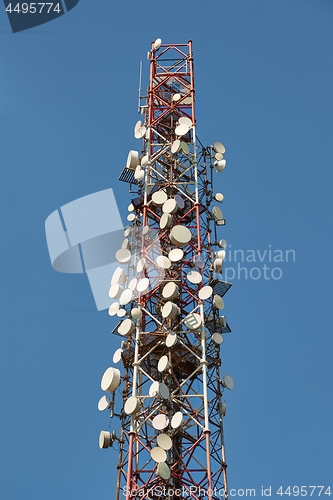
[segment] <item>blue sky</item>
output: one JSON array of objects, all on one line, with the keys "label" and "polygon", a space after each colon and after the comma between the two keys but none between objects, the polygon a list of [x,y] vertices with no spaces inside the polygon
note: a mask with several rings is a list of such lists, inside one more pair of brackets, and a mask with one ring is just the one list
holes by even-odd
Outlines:
[{"label": "blue sky", "polygon": [[225,297],[225,312],[233,331],[222,345],[223,370],[235,379],[235,391],[228,392],[225,425],[229,487],[258,489],[272,485],[274,493],[280,485],[328,485],[332,479],[332,366],[331,301],[332,294],[331,233],[333,62],[333,6],[331,0],[221,0],[168,5],[162,3],[91,1],[83,0],[69,13],[46,25],[12,35],[4,9],[0,9],[0,153],[2,169],[1,196],[1,328],[0,373],[2,402],[1,421],[1,465],[0,498],[7,500],[41,500],[114,498],[117,451],[98,449],[99,430],[108,428],[108,415],[97,412],[101,377],[120,341],[110,334],[115,322],[104,312],[97,313],[86,276],[57,274],[51,267],[45,241],[44,221],[51,212],[74,199],[112,186],[124,221],[130,199],[127,185],[117,181],[130,149],[138,147],[132,131],[136,121],[139,62],[143,59],[144,83],[148,83],[147,49],[157,36],[168,43],[194,42],[197,129],[200,140],[207,145],[220,140],[227,146],[227,169],[216,178],[216,188],[225,194],[223,212],[228,224],[219,233],[235,250],[295,250],[296,262],[241,262],[250,274],[252,267],[279,267],[283,273],[281,279],[245,279],[245,270]]}]

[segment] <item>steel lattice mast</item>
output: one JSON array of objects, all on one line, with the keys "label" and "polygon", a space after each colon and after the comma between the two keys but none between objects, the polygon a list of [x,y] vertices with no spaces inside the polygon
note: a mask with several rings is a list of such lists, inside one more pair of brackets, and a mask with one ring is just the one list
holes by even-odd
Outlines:
[{"label": "steel lattice mast", "polygon": [[[100,446],[104,448],[112,445],[116,439],[119,443],[119,455],[116,499],[134,499],[197,498],[219,499],[228,496],[223,424],[226,407],[222,397],[225,388],[233,389],[233,380],[226,374],[222,381],[220,351],[224,333],[231,331],[223,314],[223,296],[232,285],[222,280],[222,262],[225,256],[226,241],[217,239],[217,226],[226,224],[221,211],[213,202],[223,202],[223,194],[213,192],[214,171],[220,172],[225,168],[224,147],[220,142],[204,148],[197,138],[194,99],[195,94],[192,44],[163,44],[157,39],[148,55],[150,62],[150,81],[147,95],[139,98],[139,108],[144,118],[135,125],[135,137],[142,141],[142,152],[131,151],[120,179],[137,187],[137,194],[129,208],[129,225],[125,230],[125,241],[116,256],[121,265],[113,275],[110,297],[116,299],[109,312],[122,318],[114,330],[124,338],[121,349],[115,352],[114,362],[122,361],[123,371],[110,367],[103,376],[102,388],[114,394],[122,378],[124,382],[122,393],[123,407],[120,412],[121,428],[119,437],[105,431],[101,432]],[[114,403],[108,402],[113,417]]]}]

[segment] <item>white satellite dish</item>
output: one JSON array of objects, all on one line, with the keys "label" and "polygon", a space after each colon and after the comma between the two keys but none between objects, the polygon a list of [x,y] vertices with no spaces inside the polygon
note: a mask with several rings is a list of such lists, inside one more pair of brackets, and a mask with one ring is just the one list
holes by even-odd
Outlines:
[{"label": "white satellite dish", "polygon": [[117,313],[119,309],[119,304],[118,302],[114,302],[114,304],[113,302],[109,308],[108,313],[111,316],[115,316]]},{"label": "white satellite dish", "polygon": [[223,202],[224,198],[224,195],[223,194],[218,192],[219,193],[216,193],[214,197],[216,201],[221,202],[219,203]]},{"label": "white satellite dish", "polygon": [[200,315],[196,313],[189,313],[191,314],[187,315],[184,321],[185,326],[190,330],[196,330],[201,327],[202,323],[202,319]]},{"label": "white satellite dish", "polygon": [[156,440],[159,447],[165,450],[168,450],[172,448],[172,439],[166,434],[162,433],[158,435]]},{"label": "white satellite dish", "polygon": [[177,336],[175,332],[170,332],[167,336],[165,341],[166,347],[170,348],[174,346],[177,342],[178,340]]},{"label": "white satellite dish", "polygon": [[138,308],[133,308],[131,311],[131,315],[134,319],[138,320],[142,318],[142,311]]},{"label": "white satellite dish", "polygon": [[141,258],[138,262],[137,264],[137,268],[136,268],[138,273],[141,273],[146,267],[146,262],[145,258]]},{"label": "white satellite dish", "polygon": [[[124,249],[122,248],[118,250],[115,255],[117,261],[122,264],[127,264],[131,259],[131,253],[128,249]],[[135,214],[131,214],[129,215],[133,215]]]},{"label": "white satellite dish", "polygon": [[181,148],[185,154],[189,154],[190,152],[190,150],[188,144],[186,142],[182,141],[181,144]]},{"label": "white satellite dish", "polygon": [[176,201],[174,198],[170,198],[163,204],[162,209],[163,212],[169,214],[173,214],[177,212],[178,206]]},{"label": "white satellite dish", "polygon": [[158,430],[162,430],[166,428],[169,424],[169,418],[164,414],[159,414],[155,416],[152,422],[154,429]]},{"label": "white satellite dish", "polygon": [[189,126],[186,124],[179,124],[175,129],[175,134],[179,137],[180,137],[187,134],[189,132],[190,126]]},{"label": "white satellite dish", "polygon": [[119,327],[118,328],[118,333],[123,336],[129,336],[135,329],[135,325],[133,321],[131,319],[127,318],[128,319],[123,320]]},{"label": "white satellite dish", "polygon": [[116,283],[110,287],[109,292],[108,294],[111,299],[116,299],[120,297],[123,291],[123,287],[120,284]]},{"label": "white satellite dish", "polygon": [[183,416],[182,412],[178,411],[173,416],[171,420],[171,427],[174,429],[179,428],[182,424],[183,420]]},{"label": "white satellite dish", "polygon": [[172,96],[172,101],[174,102],[178,102],[181,98],[181,94],[177,93]]},{"label": "white satellite dish", "polygon": [[225,239],[221,239],[218,244],[219,246],[219,247],[223,248],[227,248],[228,245],[226,240]]},{"label": "white satellite dish", "polygon": [[143,125],[141,121],[142,120],[140,120],[136,122],[134,129],[134,133]]},{"label": "white satellite dish", "polygon": [[234,388],[234,382],[231,376],[227,375],[226,374],[223,378],[222,385],[226,388],[230,390],[233,390]]},{"label": "white satellite dish", "polygon": [[161,255],[160,255],[156,258],[156,262],[158,266],[162,269],[169,269],[171,266],[171,262],[168,258],[168,257]]},{"label": "white satellite dish", "polygon": [[132,203],[128,205],[128,211],[131,212],[135,210],[133,204]]},{"label": "white satellite dish", "polygon": [[133,229],[129,226],[125,228],[124,233],[124,237],[127,237],[131,235],[132,230]]},{"label": "white satellite dish", "polygon": [[180,246],[184,246],[188,244],[192,237],[191,232],[186,226],[182,225],[175,225],[170,232],[170,236],[169,237],[171,242],[175,245]]},{"label": "white satellite dish", "polygon": [[130,213],[127,217],[127,221],[130,222],[134,222],[134,221],[136,217],[134,213]]},{"label": "white satellite dish", "polygon": [[114,353],[113,358],[113,363],[115,363],[115,364],[121,361],[121,358],[123,350],[122,348],[118,348]]},{"label": "white satellite dish", "polygon": [[130,151],[127,158],[126,168],[133,170],[138,166],[139,162],[139,155],[138,151],[132,150],[130,150]]},{"label": "white satellite dish", "polygon": [[103,411],[110,407],[110,400],[108,396],[106,395],[101,397],[98,403],[98,409],[99,411]]},{"label": "white satellite dish", "polygon": [[104,373],[101,382],[101,389],[104,391],[109,392],[111,393],[115,391],[120,384],[120,372],[117,368],[111,367],[109,367]]},{"label": "white satellite dish", "polygon": [[168,387],[163,383],[159,383],[158,392],[159,395],[164,399],[168,399],[170,395]]},{"label": "white satellite dish", "polygon": [[205,286],[199,290],[199,296],[200,300],[206,300],[210,298],[213,292],[213,288],[212,287],[208,285],[209,286]]},{"label": "white satellite dish", "polygon": [[158,463],[163,462],[165,462],[166,458],[167,458],[165,450],[159,447],[155,447],[153,448],[152,448],[150,453],[153,460]]},{"label": "white satellite dish", "polygon": [[174,303],[170,301],[169,301],[165,303],[162,309],[162,314],[163,318],[168,319],[174,319],[180,312],[180,310],[178,306]]},{"label": "white satellite dish", "polygon": [[193,264],[200,269],[203,269],[205,265],[205,263],[201,255],[199,254],[195,254],[193,258]]},{"label": "white satellite dish", "polygon": [[162,206],[168,198],[167,194],[164,190],[160,190],[155,192],[154,192],[152,196],[152,203],[156,206]]},{"label": "white satellite dish", "polygon": [[130,246],[128,238],[125,238],[122,243],[121,248],[126,249],[131,249],[129,248]]},{"label": "white satellite dish", "polygon": [[175,282],[171,281],[164,286],[162,292],[163,298],[168,299],[166,300],[171,300],[179,296],[179,288],[177,284]]},{"label": "white satellite dish", "polygon": [[154,50],[156,50],[157,51],[160,47],[162,42],[161,38],[157,38],[154,43]]},{"label": "white satellite dish", "polygon": [[158,371],[162,373],[163,371],[167,370],[170,366],[169,360],[167,355],[165,355],[161,357],[158,363]]},{"label": "white satellite dish", "polygon": [[162,462],[158,464],[157,471],[157,475],[162,478],[162,479],[167,480],[170,478],[171,474],[169,466],[164,462]]},{"label": "white satellite dish", "polygon": [[224,307],[224,302],[221,296],[217,295],[214,295],[213,302],[213,307],[215,307],[217,309],[222,310]]},{"label": "white satellite dish", "polygon": [[118,266],[114,272],[112,276],[111,282],[111,286],[116,283],[121,284],[125,279],[125,275],[124,270],[122,267]]},{"label": "white satellite dish", "polygon": [[133,278],[129,283],[127,287],[133,291],[136,289],[137,284],[138,280],[137,278]]},{"label": "white satellite dish", "polygon": [[180,125],[184,124],[188,126],[189,128],[192,127],[193,123],[191,119],[187,117],[183,116],[178,119],[178,124]]},{"label": "white satellite dish", "polygon": [[179,261],[183,258],[184,254],[183,250],[179,248],[178,248],[171,250],[168,255],[168,259],[169,258],[171,262],[175,262]]},{"label": "white satellite dish", "polygon": [[217,344],[219,345],[223,343],[223,337],[219,332],[215,332],[212,336],[212,340]]},{"label": "white satellite dish", "polygon": [[142,170],[140,165],[138,165],[135,170],[134,177],[137,181],[141,181],[144,177],[145,173],[144,174],[144,170]]},{"label": "white satellite dish", "polygon": [[142,235],[147,235],[150,231],[150,227],[146,225],[144,227],[143,225],[142,231]]},{"label": "white satellite dish", "polygon": [[220,208],[216,206],[213,206],[212,211],[212,215],[215,220],[218,220],[223,218],[223,216],[222,212]]},{"label": "white satellite dish", "polygon": [[224,154],[226,150],[224,145],[220,142],[215,142],[213,147],[214,147],[215,152],[218,153]]},{"label": "white satellite dish", "polygon": [[148,155],[144,155],[141,160],[141,167],[145,167],[148,163],[149,162],[149,158]]},{"label": "white satellite dish", "polygon": [[170,227],[170,226],[172,222],[172,217],[171,215],[167,213],[163,213],[160,219],[160,228],[162,229],[166,229],[164,228]]},{"label": "white satellite dish", "polygon": [[215,159],[219,161],[223,159],[223,154],[220,153],[216,153],[215,155]]},{"label": "white satellite dish", "polygon": [[183,209],[185,205],[184,201],[181,195],[177,194],[174,197],[179,208],[179,209]]},{"label": "white satellite dish", "polygon": [[100,449],[104,449],[109,448],[112,444],[112,438],[110,432],[106,431],[102,431],[100,432],[99,441],[99,445]]},{"label": "white satellite dish", "polygon": [[158,394],[159,386],[159,382],[155,381],[151,384],[151,385],[149,389],[149,395],[150,397],[154,397]]},{"label": "white satellite dish", "polygon": [[191,271],[187,273],[187,279],[193,284],[199,284],[202,280],[202,275],[197,271]]},{"label": "white satellite dish", "polygon": [[116,312],[118,313],[116,313],[119,318],[123,318],[126,314],[126,310],[122,308],[121,308]]},{"label": "white satellite dish", "polygon": [[173,154],[177,153],[180,149],[181,144],[179,139],[178,139],[174,141],[171,146],[171,151]]},{"label": "white satellite dish", "polygon": [[217,172],[219,172],[223,171],[226,166],[226,160],[224,159],[217,161],[214,162],[214,166],[215,166]]},{"label": "white satellite dish", "polygon": [[120,306],[121,305],[125,305],[129,304],[132,300],[133,296],[133,292],[130,288],[126,288],[122,293],[119,299]]},{"label": "white satellite dish", "polygon": [[149,285],[149,279],[145,277],[145,278],[140,279],[137,285],[137,291],[141,293],[145,292],[148,289]]},{"label": "white satellite dish", "polygon": [[146,127],[144,126],[142,126],[136,130],[134,134],[134,136],[136,139],[140,139],[144,137],[146,133]]},{"label": "white satellite dish", "polygon": [[216,259],[215,259],[213,264],[214,272],[218,274],[222,274],[222,266],[223,260],[219,258],[218,258]]},{"label": "white satellite dish", "polygon": [[128,415],[132,415],[138,413],[140,410],[140,401],[137,397],[133,396],[131,396],[125,403],[124,408],[124,412]]}]

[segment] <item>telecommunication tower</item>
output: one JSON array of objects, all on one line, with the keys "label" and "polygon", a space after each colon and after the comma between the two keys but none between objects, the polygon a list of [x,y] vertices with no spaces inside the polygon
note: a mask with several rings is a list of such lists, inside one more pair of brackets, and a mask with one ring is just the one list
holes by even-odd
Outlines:
[{"label": "telecommunication tower", "polygon": [[[225,148],[220,141],[204,148],[196,134],[195,95],[192,42],[181,44],[162,44],[161,39],[156,39],[148,53],[150,64],[150,80],[146,95],[139,94],[139,108],[142,118],[135,124],[134,135],[141,143],[141,151],[131,150],[119,179],[130,184],[130,192],[135,194],[129,206],[128,225],[125,229],[122,247],[115,254],[119,264],[112,277],[109,297],[114,300],[108,312],[119,320],[113,332],[120,337],[121,345],[113,354],[113,365],[105,371],[101,383],[102,390],[112,394],[101,397],[98,406],[100,410],[109,409],[112,418],[116,413],[122,424],[117,432],[101,431],[99,444],[101,448],[112,447],[116,441],[119,452],[116,499],[149,499],[206,498],[210,500],[228,498],[228,492],[223,424],[226,408],[223,394],[225,389],[233,389],[234,383],[229,375],[221,376],[221,351],[224,334],[231,331],[223,313],[224,305],[223,297],[232,285],[222,279],[223,261],[226,255],[227,241],[218,239],[218,228],[226,223],[219,205],[223,200],[223,194],[214,191],[214,176],[225,168]],[[115,401],[115,391],[121,394],[121,401]]]}]

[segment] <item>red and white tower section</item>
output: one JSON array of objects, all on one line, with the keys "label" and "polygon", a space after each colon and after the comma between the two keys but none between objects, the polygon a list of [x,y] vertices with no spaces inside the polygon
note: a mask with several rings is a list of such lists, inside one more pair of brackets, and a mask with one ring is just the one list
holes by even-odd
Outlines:
[{"label": "red and white tower section", "polygon": [[116,499],[153,499],[202,498],[215,499],[228,498],[223,422],[227,407],[223,397],[225,389],[233,389],[232,377],[221,372],[221,357],[224,335],[231,331],[224,314],[224,296],[232,285],[223,280],[223,264],[227,243],[217,235],[226,223],[219,205],[223,202],[223,194],[214,190],[214,180],[225,168],[225,148],[220,141],[204,147],[196,134],[195,95],[192,42],[181,44],[164,44],[157,38],[148,54],[150,65],[150,80],[146,95],[139,95],[139,109],[142,119],[135,124],[134,135],[139,142],[139,150],[131,150],[120,180],[128,182],[133,197],[129,206],[128,225],[125,229],[122,247],[115,253],[119,266],[113,274],[109,294],[113,301],[108,312],[118,320],[113,333],[119,337],[120,346],[113,355],[113,365],[106,370],[102,378],[101,387],[107,394],[99,401],[99,410],[110,409],[112,431],[101,431],[100,448],[114,447],[119,453],[117,469]]}]

